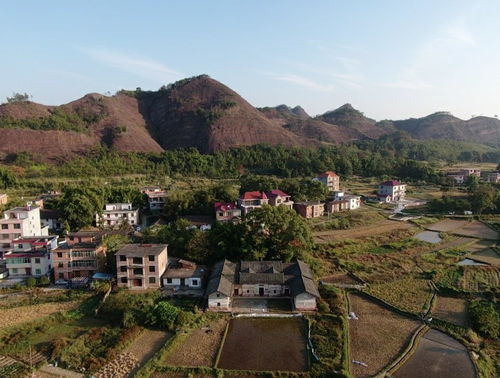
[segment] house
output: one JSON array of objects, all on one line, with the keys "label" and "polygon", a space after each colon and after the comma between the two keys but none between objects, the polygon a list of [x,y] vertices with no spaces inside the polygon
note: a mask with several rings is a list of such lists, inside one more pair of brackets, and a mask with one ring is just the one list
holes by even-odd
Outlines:
[{"label": "house", "polygon": [[149,186],[141,188],[141,192],[147,196],[149,209],[152,211],[156,211],[163,210],[166,201],[168,196],[166,191],[157,186]]},{"label": "house", "polygon": [[62,221],[62,214],[58,210],[52,209],[48,209],[40,208],[40,215],[42,227],[48,227],[49,231],[57,232],[62,231],[64,227]]},{"label": "house", "polygon": [[499,183],[500,181],[500,172],[496,171],[492,171],[490,172],[481,172],[481,180],[486,182],[495,183]]},{"label": "house", "polygon": [[291,201],[291,196],[278,189],[276,189],[269,191],[265,192],[265,194],[268,199],[268,204],[272,206],[285,206],[291,209],[293,208],[293,201]]},{"label": "house", "polygon": [[87,238],[80,237],[76,238],[70,234],[66,237],[64,242],[59,244],[58,248],[53,252],[52,257],[54,272],[54,279],[70,281],[76,278],[85,277],[92,277],[95,273],[103,270],[105,257],[106,248],[101,243],[102,238],[95,238],[91,237]]},{"label": "house", "polygon": [[164,289],[172,289],[177,294],[187,293],[191,294],[198,290],[198,295],[202,295],[203,282],[206,272],[206,267],[203,265],[198,265],[194,262],[173,257],[168,257],[168,265],[166,270],[162,277]]},{"label": "house", "polygon": [[48,276],[51,272],[52,268],[52,262],[51,255],[58,246],[58,236],[43,236],[39,237],[34,237],[20,238],[16,239],[11,242],[11,250],[5,254],[6,267],[11,278],[20,278]]},{"label": "house", "polygon": [[447,174],[447,177],[453,180],[454,180],[455,184],[457,185],[461,185],[465,183],[466,179],[465,175],[458,172],[452,172]]},{"label": "house", "polygon": [[257,191],[252,192],[245,192],[239,199],[238,197],[237,203],[238,207],[242,210],[242,214],[245,215],[256,208],[260,208],[264,205],[268,205],[269,201],[265,193]]},{"label": "house", "polygon": [[328,189],[330,192],[339,191],[340,187],[340,178],[335,172],[329,171],[325,171],[327,172],[322,173],[314,178],[313,180],[319,181],[326,185]]},{"label": "house", "polygon": [[235,203],[217,202],[214,205],[216,221],[223,222],[238,220],[241,216],[241,209],[239,209]]},{"label": "house", "polygon": [[290,298],[293,309],[300,311],[311,311],[316,310],[316,301],[319,297],[319,293],[308,265],[299,260],[291,263],[284,263],[280,261],[243,261],[236,263],[225,260],[216,264],[213,269],[207,287],[208,309],[212,311],[231,311],[233,299],[280,298]]},{"label": "house", "polygon": [[476,169],[472,168],[463,168],[461,169],[460,169],[459,173],[464,175],[465,177],[466,178],[470,176],[474,176],[480,178],[481,174],[481,170]]},{"label": "house", "polygon": [[8,195],[6,194],[0,193],[0,206],[2,205],[6,205],[8,202]]},{"label": "house", "polygon": [[135,226],[139,224],[139,213],[138,209],[133,209],[132,204],[130,203],[113,203],[111,204],[106,204],[105,209],[102,214],[96,214],[96,224],[98,227],[102,227],[113,228],[125,224]]},{"label": "house", "polygon": [[312,201],[308,202],[298,202],[293,205],[295,209],[299,215],[305,218],[314,218],[319,217],[324,215],[325,209],[325,204],[320,202]]},{"label": "house", "polygon": [[11,247],[11,241],[22,237],[39,236],[48,236],[48,227],[42,227],[40,216],[40,208],[29,204],[27,206],[10,209],[5,211],[4,214],[3,219],[0,219],[0,258],[3,253],[9,251]]},{"label": "house", "polygon": [[350,201],[349,201],[345,199],[335,199],[331,201],[328,201],[325,205],[327,214],[331,214],[349,210],[350,208]]},{"label": "house", "polygon": [[138,289],[161,288],[161,278],[165,272],[168,262],[167,244],[127,244],[116,253],[117,277],[117,286],[132,289]]},{"label": "house", "polygon": [[406,195],[406,185],[401,183],[401,182],[394,180],[384,182],[379,185],[378,190],[377,196],[380,201],[389,202],[395,202],[404,200]]}]

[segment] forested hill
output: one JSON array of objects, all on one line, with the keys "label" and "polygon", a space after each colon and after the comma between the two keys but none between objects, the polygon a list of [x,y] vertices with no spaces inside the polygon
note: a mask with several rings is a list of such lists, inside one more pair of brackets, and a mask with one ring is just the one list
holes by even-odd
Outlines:
[{"label": "forested hill", "polygon": [[15,96],[0,106],[0,159],[10,159],[20,153],[28,153],[38,161],[58,161],[84,155],[102,148],[120,152],[150,153],[157,154],[167,150],[193,147],[202,153],[212,153],[240,147],[260,144],[277,145],[288,147],[328,147],[376,140],[402,130],[417,139],[432,140],[451,140],[473,142],[500,147],[500,121],[494,118],[477,117],[464,121],[444,112],[439,112],[423,118],[400,121],[387,120],[379,122],[365,116],[362,112],[347,104],[312,118],[301,106],[291,107],[284,105],[257,109],[230,88],[206,75],[201,75],[164,86],[157,91],[123,90],[110,97],[94,93],[67,104],[58,106],[46,106],[29,101],[27,96]]}]

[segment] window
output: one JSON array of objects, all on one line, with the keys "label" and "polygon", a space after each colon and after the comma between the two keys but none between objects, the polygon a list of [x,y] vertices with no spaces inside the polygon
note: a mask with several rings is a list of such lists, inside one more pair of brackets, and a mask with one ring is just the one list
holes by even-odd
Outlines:
[{"label": "window", "polygon": [[142,264],[143,262],[143,261],[142,257],[134,257],[133,260],[133,264]]},{"label": "window", "polygon": [[149,254],[148,259],[150,262],[154,262],[155,260],[155,256],[154,255],[150,255]]},{"label": "window", "polygon": [[58,276],[59,279],[64,279],[64,274],[63,273],[59,273]]},{"label": "window", "polygon": [[250,293],[250,290],[248,290],[245,292]]},{"label": "window", "polygon": [[217,302],[217,306],[220,307],[221,306],[220,302]]},{"label": "window", "polygon": [[6,224],[2,224],[1,229],[5,230],[8,229],[8,225]]},{"label": "window", "polygon": [[14,224],[14,229],[21,229],[21,224]]},{"label": "window", "polygon": [[41,275],[41,269],[35,269],[35,275]]},{"label": "window", "polygon": [[167,278],[167,284],[172,284],[172,278]]},{"label": "window", "polygon": [[58,258],[62,258],[63,256],[62,252],[58,252],[57,255]]},{"label": "window", "polygon": [[119,261],[126,261],[126,256],[122,255],[119,256]]},{"label": "window", "polygon": [[134,268],[133,270],[133,274],[136,275],[143,275],[143,269],[141,268]]},{"label": "window", "polygon": [[198,286],[198,280],[197,279],[193,279],[192,281],[192,285],[194,286]]},{"label": "window", "polygon": [[155,266],[149,266],[149,271],[150,273],[154,273],[155,271]]},{"label": "window", "polygon": [[18,244],[18,248],[21,249],[23,248],[23,244]]},{"label": "window", "polygon": [[120,272],[126,272],[127,271],[127,267],[125,266],[120,266]]},{"label": "window", "polygon": [[18,273],[18,269],[17,268],[13,268],[12,271],[13,274],[17,274]]},{"label": "window", "polygon": [[35,264],[40,264],[40,258],[35,258]]},{"label": "window", "polygon": [[121,283],[127,283],[128,282],[127,277],[121,277],[121,280],[120,278]]},{"label": "window", "polygon": [[217,292],[216,297],[219,298],[220,296],[219,292],[218,294]]},{"label": "window", "polygon": [[9,234],[2,234],[2,239],[9,239]]},{"label": "window", "polygon": [[63,268],[63,263],[61,262],[57,264],[59,265],[58,266],[59,268]]},{"label": "window", "polygon": [[151,284],[155,284],[156,282],[156,278],[154,277],[149,277],[149,283]]}]

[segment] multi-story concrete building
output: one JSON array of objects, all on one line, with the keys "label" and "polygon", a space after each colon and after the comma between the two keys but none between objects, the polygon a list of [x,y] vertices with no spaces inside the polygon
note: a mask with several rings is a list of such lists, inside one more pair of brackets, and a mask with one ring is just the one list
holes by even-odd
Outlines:
[{"label": "multi-story concrete building", "polygon": [[486,182],[495,183],[499,183],[500,181],[500,172],[496,171],[492,171],[490,172],[481,172],[481,180]]},{"label": "multi-story concrete building", "polygon": [[238,208],[235,203],[216,202],[214,205],[216,220],[220,222],[234,221],[241,217],[241,209]]},{"label": "multi-story concrete building", "polygon": [[291,200],[291,196],[278,189],[276,189],[269,191],[265,192],[266,197],[267,195],[269,205],[274,206],[285,206],[291,209],[293,208],[293,203],[295,203]]},{"label": "multi-story concrete building", "polygon": [[99,227],[103,227],[112,228],[117,227],[123,224],[127,224],[133,226],[138,225],[139,221],[139,213],[138,209],[133,209],[132,204],[130,203],[115,203],[111,204],[106,204],[104,210],[102,214],[96,214],[96,225]]},{"label": "multi-story concrete building", "polygon": [[295,209],[299,215],[305,218],[314,218],[319,217],[323,215],[325,211],[325,204],[320,202],[314,201],[308,202],[298,202],[293,205]]},{"label": "multi-story concrete building", "polygon": [[52,253],[52,257],[54,269],[54,276],[55,280],[70,280],[81,277],[90,277],[95,273],[103,270],[104,266],[105,252],[106,250],[104,246],[100,245],[101,239],[97,239],[93,242],[80,242],[73,237],[67,236],[64,243],[61,243],[57,249]]},{"label": "multi-story concrete building", "polygon": [[329,171],[327,171],[315,177],[314,180],[316,180],[321,182],[325,185],[326,185],[329,191],[331,192],[340,190],[340,178],[335,172]]},{"label": "multi-story concrete building", "polygon": [[117,286],[132,289],[138,289],[161,288],[161,278],[167,267],[168,261],[167,244],[127,244],[116,253],[117,277]]},{"label": "multi-story concrete building", "polygon": [[39,236],[48,236],[48,227],[42,227],[40,217],[40,211],[39,207],[28,205],[23,207],[18,207],[5,211],[3,219],[0,219],[0,255],[10,250],[11,246],[11,241],[22,237]]},{"label": "multi-story concrete building", "polygon": [[406,195],[406,185],[400,182],[395,180],[390,180],[392,181],[387,181],[380,184],[378,188],[378,192],[377,195],[380,200],[387,202],[395,202],[404,200]]},{"label": "multi-story concrete building", "polygon": [[52,267],[52,261],[51,256],[53,252],[58,246],[58,236],[45,236],[41,237],[32,237],[15,239],[11,243],[11,250],[5,254],[6,267],[11,278],[24,278],[32,276],[36,277],[47,276],[51,273]]},{"label": "multi-story concrete building", "polygon": [[245,192],[239,199],[238,197],[237,203],[238,207],[242,210],[242,214],[245,215],[256,208],[260,208],[264,205],[268,205],[269,201],[265,193],[257,191],[253,191],[251,192]]},{"label": "multi-story concrete building", "polygon": [[141,192],[147,196],[149,208],[152,211],[162,210],[163,209],[168,196],[167,191],[163,190],[157,186],[149,186],[141,188]]}]

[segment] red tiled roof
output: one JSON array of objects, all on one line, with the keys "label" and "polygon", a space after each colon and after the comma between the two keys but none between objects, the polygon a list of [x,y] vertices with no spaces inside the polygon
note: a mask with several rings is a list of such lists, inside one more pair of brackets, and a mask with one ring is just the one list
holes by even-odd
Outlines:
[{"label": "red tiled roof", "polygon": [[278,196],[285,197],[289,197],[289,195],[278,189],[276,189],[266,192],[265,193],[267,197],[274,197]]},{"label": "red tiled roof", "polygon": [[265,193],[257,191],[253,191],[251,192],[245,192],[240,198],[244,200],[261,199],[266,199],[268,198]]},{"label": "red tiled roof", "polygon": [[335,172],[331,171],[327,171],[317,176],[320,177],[334,177],[338,176]]},{"label": "red tiled roof", "polygon": [[234,203],[216,202],[214,205],[214,207],[216,211],[220,210],[224,211],[231,210],[236,208],[236,204]]},{"label": "red tiled roof", "polygon": [[385,186],[395,186],[402,185],[402,183],[396,180],[392,180],[384,182],[380,185]]}]

